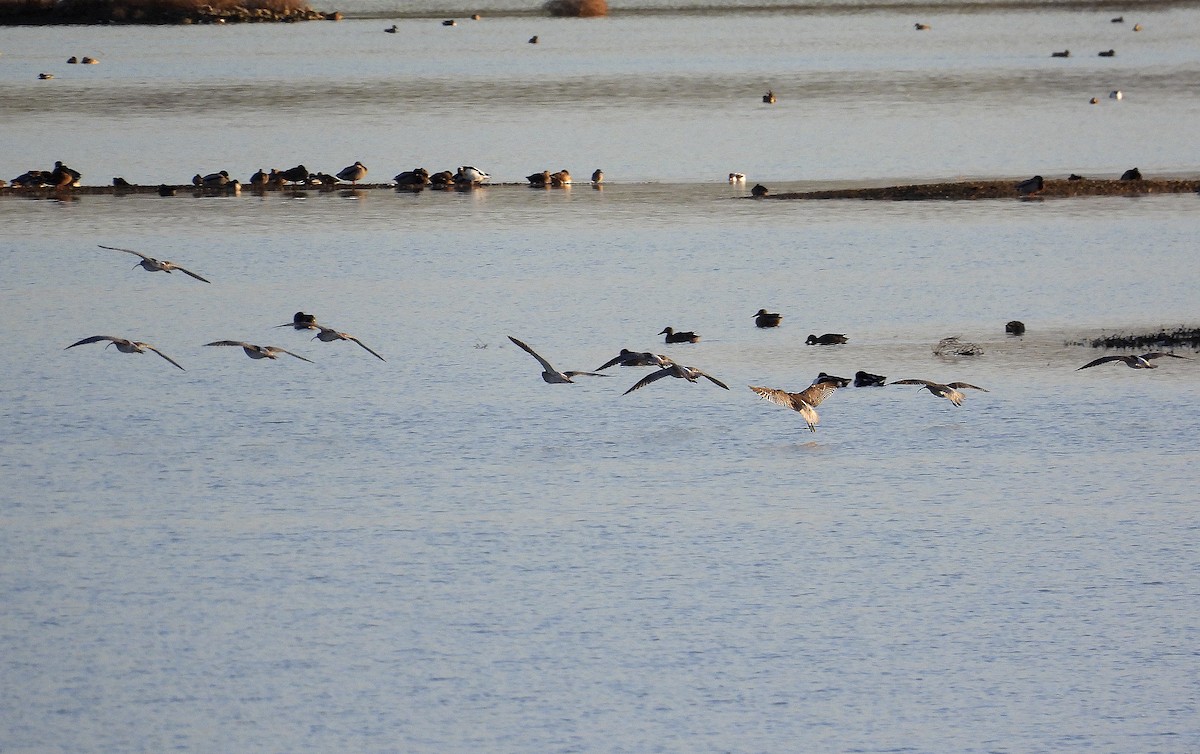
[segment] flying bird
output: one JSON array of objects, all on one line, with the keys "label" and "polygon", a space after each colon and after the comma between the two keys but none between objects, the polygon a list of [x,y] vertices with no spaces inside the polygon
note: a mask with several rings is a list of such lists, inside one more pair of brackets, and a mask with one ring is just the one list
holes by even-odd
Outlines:
[{"label": "flying bird", "polygon": [[323,342],[331,342],[341,340],[346,340],[351,341],[359,345],[364,349],[382,361],[387,361],[382,356],[363,343],[357,338],[347,333],[338,331],[328,327],[313,324],[313,328],[321,330],[313,339],[318,339]]},{"label": "flying bird", "polygon": [[799,412],[806,422],[810,431],[815,432],[820,419],[815,408],[833,393],[842,386],[840,382],[819,379],[801,392],[791,393],[784,390],[765,387],[749,386],[751,390],[764,399],[793,410]]},{"label": "flying bird", "polygon": [[729,390],[726,384],[697,368],[672,363],[644,377],[625,392],[624,396],[628,394],[667,376],[685,379],[691,382],[696,382],[699,377],[704,377],[721,388]]},{"label": "flying bird", "polygon": [[672,327],[667,327],[658,334],[665,335],[665,343],[696,343],[701,337],[692,331],[682,332],[675,332]]},{"label": "flying bird", "polygon": [[182,366],[150,344],[107,335],[97,335],[80,340],[68,346],[64,350],[81,345],[105,341],[110,342],[104,347],[115,346],[120,353],[144,353],[149,350],[155,353],[178,368],[184,370]]},{"label": "flying bird", "polygon": [[169,273],[177,270],[191,277],[206,283],[211,283],[207,279],[170,261],[156,259],[138,251],[127,249],[102,245],[97,245],[101,248],[120,251],[141,257],[142,260],[135,268],[139,266],[148,271],[161,271]]},{"label": "flying bird", "polygon": [[615,365],[626,366],[650,366],[665,367],[670,365],[674,362],[666,356],[647,352],[635,352],[622,348],[619,354],[598,368],[598,372]]},{"label": "flying bird", "polygon": [[294,314],[292,322],[284,323],[274,327],[292,327],[297,330],[317,329],[321,326],[317,324],[315,315],[305,313],[301,311],[298,311]]},{"label": "flying bird", "polygon": [[989,393],[986,389],[964,382],[954,382],[943,384],[921,379],[906,379],[895,381],[891,384],[910,384],[921,385],[935,396],[946,398],[956,406],[960,406],[966,396],[958,389],[974,389]]},{"label": "flying bird", "polygon": [[1169,357],[1183,359],[1189,358],[1172,353],[1162,352],[1151,352],[1140,355],[1112,355],[1099,358],[1079,367],[1076,371],[1115,361],[1124,362],[1128,367],[1136,369],[1154,369],[1158,367],[1150,361],[1162,357]]},{"label": "flying bird", "polygon": [[245,352],[247,356],[253,359],[278,359],[279,353],[287,354],[306,362],[313,363],[310,359],[300,356],[285,349],[273,346],[261,346],[241,341],[223,340],[203,344],[207,346],[230,346],[241,347]]},{"label": "flying bird", "polygon": [[594,372],[576,371],[559,372],[546,360],[525,343],[509,335],[512,342],[532,356],[543,366],[544,370],[541,375],[545,382],[551,384],[573,383],[572,377],[584,375],[589,376],[606,376]]}]

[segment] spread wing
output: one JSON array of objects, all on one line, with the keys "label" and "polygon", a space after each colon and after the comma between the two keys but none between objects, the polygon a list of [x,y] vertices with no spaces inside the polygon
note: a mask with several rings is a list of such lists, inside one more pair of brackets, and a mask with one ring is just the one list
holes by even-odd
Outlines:
[{"label": "spread wing", "polygon": [[830,382],[826,381],[814,384],[799,393],[797,397],[805,403],[813,407],[818,406],[840,387],[840,382]]},{"label": "spread wing", "polygon": [[94,343],[106,340],[109,341],[115,342],[123,339],[112,336],[102,335],[98,335],[96,336],[92,336],[78,341],[65,348],[64,350],[80,345]]},{"label": "spread wing", "polygon": [[[749,386],[751,390],[763,398],[777,404],[796,411],[801,414],[810,430],[815,432],[820,420],[814,406],[805,400],[805,394],[813,394],[818,404],[837,387],[828,383],[819,383],[799,393],[790,393],[783,390],[763,387]],[[814,391],[813,388],[822,388],[822,391]]]},{"label": "spread wing", "polygon": [[356,343],[373,355],[382,361],[387,361],[382,356],[367,346],[363,343],[357,338],[352,336],[347,336],[348,339]]},{"label": "spread wing", "polygon": [[1149,360],[1164,357],[1168,357],[1184,359],[1188,359],[1188,357],[1182,356],[1174,353],[1164,352],[1150,352],[1152,353],[1141,354],[1141,359]]},{"label": "spread wing", "polygon": [[609,377],[610,375],[595,373],[597,372],[577,371],[568,371],[563,373],[566,377],[586,376]]},{"label": "spread wing", "polygon": [[798,410],[793,399],[793,394],[783,390],[756,386],[749,386],[750,389],[764,399],[789,409]]},{"label": "spread wing", "polygon": [[123,248],[106,246],[104,245],[97,245],[101,248],[111,250],[115,250],[136,255],[145,260],[158,261],[153,258],[141,252]]},{"label": "spread wing", "polygon": [[139,343],[144,349],[152,351],[178,368],[182,370],[186,371],[181,365],[153,346],[146,343]]},{"label": "spread wing", "polygon": [[1078,368],[1076,371],[1115,361],[1125,361],[1125,357],[1120,355],[1111,355],[1098,358]]},{"label": "spread wing", "polygon": [[699,370],[695,370],[698,374],[704,377],[718,386],[724,389],[729,390],[727,385],[716,378],[704,372]]},{"label": "spread wing", "polygon": [[658,380],[673,374],[673,367],[665,367],[657,371],[648,374],[636,383],[622,395],[626,395]]},{"label": "spread wing", "polygon": [[557,371],[551,364],[538,354],[529,346],[525,343],[511,336],[508,336],[511,341],[536,359],[543,367],[547,372],[556,373]]},{"label": "spread wing", "polygon": [[892,382],[893,385],[899,384],[912,385],[922,385],[926,387],[937,384],[927,380],[921,379],[905,379],[903,380],[897,380]]},{"label": "spread wing", "polygon": [[253,349],[257,347],[252,344],[242,341],[222,340],[220,341],[216,341],[204,344],[204,346],[232,346]]},{"label": "spread wing", "polygon": [[983,392],[991,392],[983,388],[964,382],[952,382],[947,384],[947,387],[958,389],[962,389],[965,388],[979,390]]},{"label": "spread wing", "polygon": [[597,371],[601,371],[622,362],[626,358],[626,354],[619,354],[619,355],[611,359],[601,366],[597,368]]},{"label": "spread wing", "polygon": [[282,348],[270,346],[268,346],[267,349],[274,352],[287,354],[299,359],[311,363],[315,363],[311,360],[299,355]]},{"label": "spread wing", "polygon": [[206,283],[210,283],[210,281],[203,277],[183,267],[173,263],[169,263],[172,268],[180,271],[193,278]]}]

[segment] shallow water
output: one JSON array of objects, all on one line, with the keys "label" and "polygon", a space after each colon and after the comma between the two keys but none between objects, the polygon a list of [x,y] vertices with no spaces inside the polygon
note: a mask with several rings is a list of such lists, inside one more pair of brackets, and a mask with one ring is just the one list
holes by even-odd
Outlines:
[{"label": "shallow water", "polygon": [[[606,168],[612,185],[547,191],[502,185],[470,192],[295,192],[220,198],[83,196],[69,202],[0,198],[0,320],[6,324],[0,399],[0,751],[11,752],[148,751],[658,752],[791,751],[1189,751],[1200,747],[1196,649],[1198,361],[1161,358],[1158,370],[1075,369],[1100,354],[1083,343],[1100,334],[1196,324],[1196,196],[917,203],[753,201],[722,177],[737,168],[779,190],[853,180],[1042,172],[1193,171],[1192,121],[1195,11],[1153,11],[1135,45],[1111,61],[1129,75],[1113,85],[1090,56],[1051,69],[1050,48],[1110,45],[1107,14],[1021,11],[931,16],[937,35],[915,36],[908,13],[613,17],[583,24],[507,16],[413,36],[380,34],[380,20],[235,29],[0,29],[0,116],[12,174],[62,158],[85,173],[153,183],[225,167],[239,174],[270,165],[332,170],[362,158],[382,180],[404,168],[474,162],[506,182],[543,167]],[[909,385],[840,390],[822,405],[818,432],[745,386],[803,388],[820,371],[849,376],[856,371],[979,384],[959,409]],[[594,369],[623,347],[660,352],[714,374],[732,389],[668,379],[622,396],[647,370],[621,367],[571,385],[546,385],[508,334],[526,341],[561,369]],[[388,359],[281,327],[299,309],[354,335]],[[101,54],[102,63],[47,81],[67,97],[49,97],[25,75],[71,54]],[[94,346],[64,347],[94,333],[147,340],[184,365]],[[135,258],[97,245],[133,248],[179,263],[214,282],[133,269]],[[250,361],[239,349],[203,347],[221,338],[281,346],[313,360]],[[980,358],[937,359],[931,347],[952,334],[984,346]],[[445,35],[470,44],[397,57],[394,47]],[[667,325],[702,333],[697,345],[664,345],[656,334]],[[1086,93],[1125,88],[1124,101],[1086,107]],[[846,332],[843,346],[803,346],[807,334]],[[780,329],[753,328],[759,307],[784,313]],[[794,43],[746,55],[765,30]],[[508,56],[496,28],[539,62]],[[784,95],[774,109],[757,103],[767,85]],[[784,79],[809,85],[805,101],[787,95]],[[1014,317],[1030,327],[1021,339],[1002,332]],[[535,20],[545,42],[522,48]]]}]

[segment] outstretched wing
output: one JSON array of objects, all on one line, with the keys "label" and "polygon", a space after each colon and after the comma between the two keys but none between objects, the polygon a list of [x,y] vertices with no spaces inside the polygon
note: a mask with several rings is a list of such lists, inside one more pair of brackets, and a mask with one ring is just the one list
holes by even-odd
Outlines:
[{"label": "outstretched wing", "polygon": [[1125,357],[1120,355],[1111,355],[1098,358],[1078,368],[1076,371],[1115,361],[1125,361]]},{"label": "outstretched wing", "polygon": [[597,371],[601,371],[622,362],[626,358],[626,354],[619,354],[619,355],[611,359],[607,362],[601,366],[597,368]]},{"label": "outstretched wing", "polygon": [[1140,358],[1147,360],[1156,359],[1162,357],[1169,357],[1182,359],[1186,359],[1190,358],[1173,353],[1165,352],[1152,352],[1150,353],[1142,354]]},{"label": "outstretched wing", "polygon": [[373,350],[363,343],[357,338],[352,336],[347,336],[348,339],[358,344],[364,349],[382,361],[387,361],[382,356]]},{"label": "outstretched wing", "polygon": [[220,341],[216,341],[204,344],[204,346],[230,346],[254,349],[257,347],[252,344],[242,341],[222,340]]},{"label": "outstretched wing", "polygon": [[596,372],[578,371],[573,370],[562,373],[566,376],[570,378],[578,376],[587,376],[608,377],[612,375],[600,374]]},{"label": "outstretched wing", "polygon": [[890,384],[897,385],[895,384],[914,385],[922,385],[926,387],[937,384],[927,380],[921,379],[905,379],[903,380],[895,380]]},{"label": "outstretched wing", "polygon": [[292,356],[296,358],[310,363],[315,363],[311,360],[299,355],[282,348],[274,347],[267,347],[271,350],[275,352],[284,353]]},{"label": "outstretched wing", "polygon": [[152,351],[178,368],[182,370],[186,371],[181,365],[153,346],[146,343],[139,343],[144,349]]},{"label": "outstretched wing", "polygon": [[983,392],[991,392],[978,386],[963,382],[952,382],[947,384],[947,387],[958,389],[962,389],[965,388],[979,390]]},{"label": "outstretched wing", "polygon": [[700,370],[696,370],[699,374],[723,389],[729,390],[727,385],[716,378]]},{"label": "outstretched wing", "polygon": [[153,258],[141,252],[129,249],[101,245],[97,245],[101,248],[111,250],[115,250],[136,255],[145,260],[151,260],[158,261]]},{"label": "outstretched wing", "polygon": [[840,382],[833,382],[825,381],[813,384],[799,393],[797,397],[805,403],[813,407],[818,406],[840,387]]},{"label": "outstretched wing", "polygon": [[[799,393],[792,393],[782,390],[763,387],[749,386],[751,390],[763,398],[777,404],[799,412],[804,419],[810,431],[815,432],[820,419],[813,405],[806,402],[803,396],[814,388],[823,386],[828,383],[821,383]],[[825,394],[820,394],[818,402],[826,397]],[[837,388],[834,386],[829,392]]]},{"label": "outstretched wing", "polygon": [[649,374],[636,383],[622,395],[626,395],[645,386],[665,377],[672,375],[673,371],[672,367],[665,367],[657,371]]},{"label": "outstretched wing", "polygon": [[558,372],[551,364],[538,354],[529,346],[525,343],[511,336],[508,336],[511,341],[536,359],[543,367],[547,371],[553,373]]},{"label": "outstretched wing", "polygon": [[206,283],[210,283],[210,281],[203,277],[193,272],[174,263],[170,263],[170,266],[174,269],[178,270],[193,278]]},{"label": "outstretched wing", "polygon": [[105,340],[114,342],[123,339],[112,336],[102,335],[95,336],[92,336],[78,341],[66,347],[64,350],[80,345],[94,343]]},{"label": "outstretched wing", "polygon": [[753,386],[749,386],[750,389],[764,399],[789,409],[798,410],[792,394],[784,390],[765,387]]}]

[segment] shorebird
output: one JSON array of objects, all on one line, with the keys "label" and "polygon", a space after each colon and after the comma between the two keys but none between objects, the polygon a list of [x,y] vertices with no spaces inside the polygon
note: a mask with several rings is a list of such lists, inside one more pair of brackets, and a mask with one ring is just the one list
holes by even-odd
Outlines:
[{"label": "shorebird", "polygon": [[1026,326],[1023,322],[1016,320],[1006,322],[1005,329],[1006,333],[1019,336],[1024,334],[1026,330]]},{"label": "shorebird", "polygon": [[726,384],[697,368],[672,363],[644,377],[627,390],[623,395],[630,393],[667,376],[685,379],[691,382],[695,382],[702,376],[725,390],[729,389]]},{"label": "shorebird", "polygon": [[854,387],[881,386],[885,385],[886,376],[872,374],[861,370],[855,373],[854,383]]},{"label": "shorebird", "polygon": [[692,331],[682,332],[675,332],[672,327],[667,327],[658,334],[665,335],[665,343],[696,343],[701,337]]},{"label": "shorebird", "polygon": [[347,333],[338,331],[328,327],[316,325],[315,321],[310,329],[314,328],[319,330],[317,335],[312,339],[318,339],[323,342],[332,342],[340,340],[346,340],[351,341],[357,344],[380,360],[387,362],[384,358],[357,338]]},{"label": "shorebird", "polygon": [[316,329],[320,327],[317,323],[315,315],[305,313],[301,311],[297,311],[293,316],[293,320],[274,327],[292,327],[297,330],[303,330]]},{"label": "shorebird", "polygon": [[460,166],[455,177],[456,183],[480,184],[489,180],[490,175],[472,166]]},{"label": "shorebird", "polygon": [[595,371],[601,371],[615,365],[626,366],[649,366],[666,367],[674,363],[671,359],[663,355],[654,354],[649,352],[635,352],[622,348],[618,355],[599,367]]},{"label": "shorebird", "polygon": [[230,346],[241,347],[245,352],[247,356],[253,359],[269,359],[276,360],[281,353],[290,355],[305,362],[314,363],[309,359],[298,355],[280,347],[256,345],[241,341],[223,340],[203,344],[207,346]]},{"label": "shorebird", "polygon": [[826,345],[843,344],[848,342],[848,338],[843,334],[826,333],[819,336],[811,333],[806,340],[806,345]]},{"label": "shorebird", "polygon": [[604,179],[604,174],[601,169],[597,168],[593,173],[591,177],[591,182],[595,185],[599,185],[603,183]]},{"label": "shorebird", "polygon": [[1184,359],[1189,358],[1172,353],[1162,352],[1152,352],[1139,355],[1112,355],[1099,358],[1079,367],[1076,371],[1115,361],[1124,362],[1128,367],[1136,369],[1156,369],[1157,365],[1149,362],[1154,359],[1168,357]]},{"label": "shorebird", "polygon": [[101,248],[120,251],[141,257],[142,261],[134,268],[140,267],[149,272],[160,271],[170,273],[177,270],[191,277],[206,283],[211,283],[207,279],[170,261],[156,259],[140,252],[133,250],[116,247],[111,247],[103,245],[97,245]]},{"label": "shorebird", "polygon": [[763,328],[771,328],[779,326],[781,322],[782,315],[778,313],[768,313],[765,309],[761,309],[754,315],[756,327]]},{"label": "shorebird", "polygon": [[749,386],[750,389],[764,399],[793,410],[799,412],[804,419],[810,431],[815,432],[820,420],[819,416],[815,408],[840,387],[840,383],[829,381],[817,381],[801,392],[791,393],[784,390],[765,387]]},{"label": "shorebird", "polygon": [[1044,181],[1043,177],[1039,175],[1034,175],[1036,176],[1020,182],[1015,187],[1017,192],[1022,195],[1031,195],[1042,191],[1044,187]]},{"label": "shorebird", "polygon": [[115,346],[120,353],[143,353],[147,351],[152,351],[178,368],[184,370],[182,366],[150,344],[107,335],[97,335],[80,340],[68,346],[64,350],[80,345],[94,343],[102,341],[111,341],[104,347]]},{"label": "shorebird", "polygon": [[559,372],[547,361],[525,343],[511,336],[507,336],[512,342],[532,356],[543,366],[544,370],[541,375],[545,382],[551,384],[573,383],[572,377],[584,375],[589,376],[606,376],[594,372],[576,371]]},{"label": "shorebird", "polygon": [[762,98],[763,103],[771,104],[775,104],[777,100],[775,95],[772,90],[768,90],[768,91]]},{"label": "shorebird", "polygon": [[989,393],[986,389],[964,382],[954,382],[943,384],[921,379],[894,380],[893,385],[921,385],[935,396],[946,398],[956,406],[960,406],[966,396],[958,389],[974,389]]},{"label": "shorebird", "polygon": [[336,177],[341,180],[348,181],[353,185],[364,178],[367,174],[368,170],[361,162],[357,161],[353,165],[347,166],[337,173]]},{"label": "shorebird", "polygon": [[264,169],[260,168],[257,172],[252,175],[249,182],[251,186],[260,187],[266,186],[270,181],[270,176]]}]

